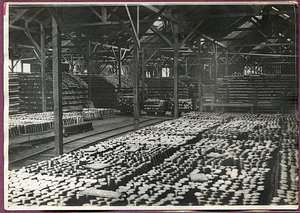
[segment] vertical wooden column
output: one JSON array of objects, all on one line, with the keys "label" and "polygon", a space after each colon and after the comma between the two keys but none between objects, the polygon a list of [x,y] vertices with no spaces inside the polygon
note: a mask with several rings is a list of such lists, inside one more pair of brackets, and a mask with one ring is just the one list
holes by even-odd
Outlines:
[{"label": "vertical wooden column", "polygon": [[176,24],[175,23],[173,28],[174,30],[174,118],[178,118],[179,117],[178,102],[178,64],[179,52],[178,35],[178,25]]},{"label": "vertical wooden column", "polygon": [[179,56],[178,47],[175,47],[174,50],[174,118],[178,118],[179,117],[178,102],[178,58]]},{"label": "vertical wooden column", "polygon": [[[229,61],[228,54],[228,50],[226,50],[225,61],[225,74],[223,75],[228,76],[228,71]],[[226,103],[230,102],[229,101],[229,89],[227,84],[226,86]]]},{"label": "vertical wooden column", "polygon": [[133,22],[133,20],[130,13],[129,9],[126,4],[125,7],[128,17],[129,18],[132,30],[132,35],[134,39],[134,60],[133,79],[133,92],[134,96],[133,101],[133,107],[134,115],[135,127],[137,127],[137,125],[139,122],[139,92],[138,88],[139,84],[139,64],[140,66],[139,59],[140,40],[139,37],[139,6],[137,6],[136,26]]},{"label": "vertical wooden column", "polygon": [[228,76],[229,60],[228,55],[228,50],[226,50],[225,63],[225,76]]},{"label": "vertical wooden column", "polygon": [[122,67],[121,62],[121,56],[122,58],[121,51],[121,47],[118,47],[118,59],[117,57],[118,61],[118,88],[120,91],[121,87],[121,73],[122,69],[121,65]]},{"label": "vertical wooden column", "polygon": [[203,98],[202,91],[202,72],[204,68],[204,66],[205,65],[201,64],[201,55],[200,50],[201,46],[199,41],[199,43],[198,50],[199,48],[198,56],[199,70],[197,75],[198,79],[197,77],[198,83],[198,97],[199,111],[203,111],[203,103],[202,96]]},{"label": "vertical wooden column", "polygon": [[45,30],[43,25],[41,23],[40,25],[40,32],[41,30],[40,39],[40,51],[41,57],[40,55],[41,63],[41,86],[42,104],[42,110],[43,112],[47,111],[46,102],[46,73],[45,75],[46,69],[46,57],[45,40]]},{"label": "vertical wooden column", "polygon": [[215,49],[214,62],[215,67],[214,72],[214,86],[215,84],[214,93],[214,101],[216,104],[217,87],[217,83],[218,67],[218,57],[217,46],[218,45],[214,44],[215,48],[213,49]]},{"label": "vertical wooden column", "polygon": [[[11,61],[10,59],[11,65],[11,72],[14,72],[14,64],[13,55],[11,52]],[[10,51],[12,52],[12,50]]]},{"label": "vertical wooden column", "polygon": [[144,50],[142,47],[141,54],[141,85],[142,83],[141,88],[141,98],[142,98],[141,102],[144,103],[145,97],[145,92],[144,94],[145,86],[145,57]]},{"label": "vertical wooden column", "polygon": [[86,62],[87,62],[87,66],[88,82],[88,98],[91,103],[92,101],[92,82],[93,78],[92,73],[92,58],[91,60],[92,50],[91,43],[89,40],[88,45],[88,52]]},{"label": "vertical wooden column", "polygon": [[185,64],[185,75],[188,75],[188,57],[186,57]]},{"label": "vertical wooden column", "polygon": [[62,118],[63,114],[62,107],[62,81],[61,60],[61,46],[60,31],[57,24],[56,20],[52,15],[52,43],[53,53],[52,58],[53,80],[53,91],[54,109],[55,139],[54,144],[55,142],[55,151],[56,155],[61,155],[63,152],[63,125]]},{"label": "vertical wooden column", "polygon": [[136,125],[139,121],[139,88],[138,90],[139,84],[139,49],[137,43],[134,48],[134,62],[133,79],[134,77],[133,85],[134,83],[133,87],[134,101],[133,99],[134,109],[134,117],[135,123]]},{"label": "vertical wooden column", "polygon": [[24,64],[22,60],[21,62],[21,73],[25,72],[24,71]]}]

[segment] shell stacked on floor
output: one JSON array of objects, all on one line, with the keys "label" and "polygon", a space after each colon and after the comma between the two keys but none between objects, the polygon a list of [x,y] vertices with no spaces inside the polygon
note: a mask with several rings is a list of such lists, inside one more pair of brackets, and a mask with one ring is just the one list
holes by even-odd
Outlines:
[{"label": "shell stacked on floor", "polygon": [[[30,133],[38,133],[46,131],[54,128],[54,114],[52,110],[48,112],[36,113],[27,113],[15,115],[10,116],[9,125],[9,133],[10,137],[13,137]],[[112,117],[115,113],[113,109],[105,108],[84,108],[82,112],[69,112],[63,113],[63,125],[66,126],[75,125],[83,123],[86,121],[97,120]]]},{"label": "shell stacked on floor", "polygon": [[262,115],[228,113],[224,114],[212,113],[194,113],[189,113],[178,119],[168,121],[133,132],[126,135],[105,141],[91,147],[70,153],[17,170],[9,172],[8,197],[9,205],[47,206],[93,206],[152,205],[156,206],[167,205],[254,205],[275,203],[276,204],[297,204],[297,163],[298,155],[295,144],[297,132],[296,121],[292,115]]}]

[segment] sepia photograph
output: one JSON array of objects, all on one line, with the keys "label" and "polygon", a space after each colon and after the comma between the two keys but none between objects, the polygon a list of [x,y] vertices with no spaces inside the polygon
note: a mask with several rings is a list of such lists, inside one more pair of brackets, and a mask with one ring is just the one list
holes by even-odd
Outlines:
[{"label": "sepia photograph", "polygon": [[160,3],[70,3],[7,2],[4,19],[4,170],[5,210],[222,210],[271,209],[292,210],[298,208],[298,103],[297,2],[287,2],[277,3],[182,3],[178,2]]}]

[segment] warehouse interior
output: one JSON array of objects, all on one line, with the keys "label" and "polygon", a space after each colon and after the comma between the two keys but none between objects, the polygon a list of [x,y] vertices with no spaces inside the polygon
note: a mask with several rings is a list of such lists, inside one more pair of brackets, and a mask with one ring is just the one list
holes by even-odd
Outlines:
[{"label": "warehouse interior", "polygon": [[59,5],[9,4],[9,67],[5,68],[8,78],[9,132],[8,153],[8,207],[75,206],[97,207],[110,206],[170,206],[253,206],[258,205],[289,206],[298,205],[298,114],[297,26],[297,4],[226,5],[168,4],[149,5],[151,4],[65,4]]}]

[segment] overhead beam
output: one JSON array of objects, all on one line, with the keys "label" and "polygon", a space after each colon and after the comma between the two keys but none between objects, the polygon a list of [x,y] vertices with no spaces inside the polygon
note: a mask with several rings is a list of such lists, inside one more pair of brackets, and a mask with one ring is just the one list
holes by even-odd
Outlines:
[{"label": "overhead beam", "polygon": [[246,38],[244,37],[241,37],[237,38],[221,38],[217,40],[219,41],[238,41],[243,40]]},{"label": "overhead beam", "polygon": [[173,23],[178,23],[178,20],[177,20],[169,14],[168,14],[164,12],[162,12],[162,14],[161,11],[161,9],[155,7],[155,6],[147,4],[141,4],[141,5],[155,13],[161,13],[161,14],[161,16],[165,18],[170,21],[175,22]]},{"label": "overhead beam", "polygon": [[33,49],[36,47],[29,45],[21,44],[17,44],[18,49],[19,48],[24,48]]},{"label": "overhead beam", "polygon": [[128,17],[129,18],[131,27],[134,35],[135,41],[137,44],[140,49],[140,42],[138,33],[136,27],[134,25],[133,20],[130,13],[129,9],[127,5],[125,5],[125,7]]},{"label": "overhead beam", "polygon": [[183,40],[180,45],[180,47],[184,47],[183,46],[195,33],[203,23],[204,21],[202,20],[198,22],[198,23],[190,32]]},{"label": "overhead beam", "polygon": [[[112,16],[110,15],[116,14],[116,13],[119,8],[119,6],[115,6],[110,12],[110,13],[107,14],[107,20]],[[107,10],[106,9],[106,11],[107,11]]]},{"label": "overhead beam", "polygon": [[99,18],[102,23],[106,23],[108,21],[105,19],[104,18],[102,15],[100,15],[98,11],[92,7],[90,7],[90,10]]},{"label": "overhead beam", "polygon": [[211,42],[216,44],[221,47],[226,48],[228,47],[224,44],[208,36],[204,34],[202,34],[202,36],[203,38],[208,40],[211,41]]},{"label": "overhead beam", "polygon": [[173,46],[172,42],[161,32],[156,29],[152,26],[150,29],[155,33],[167,44],[171,47]]},{"label": "overhead beam", "polygon": [[24,16],[25,14],[29,9],[25,9],[21,11],[18,11],[18,14],[10,21],[10,25],[14,24],[16,22]]},{"label": "overhead beam", "polygon": [[37,58],[33,57],[29,58],[22,58],[21,61],[35,60],[39,60]]},{"label": "overhead beam", "polygon": [[9,68],[13,73],[14,71],[14,69],[20,61],[22,61],[21,57],[19,58],[18,59],[15,63],[13,63],[13,59],[11,59],[11,66],[9,66]]},{"label": "overhead beam", "polygon": [[144,63],[147,64],[154,56],[158,51],[157,49],[150,55],[151,56],[147,58]]},{"label": "overhead beam", "polygon": [[[127,50],[126,48],[123,52],[122,57],[121,55],[121,59],[122,61],[125,57]],[[121,50],[122,52],[122,47]]]},{"label": "overhead beam", "polygon": [[46,9],[42,8],[38,10],[33,14],[33,15],[25,19],[27,21],[25,22],[30,22],[36,18],[43,10],[44,10]]},{"label": "overhead beam", "polygon": [[254,31],[257,29],[253,27],[244,27],[242,28],[236,28],[231,31]]},{"label": "overhead beam", "polygon": [[41,54],[37,52],[36,48],[34,48],[32,49],[35,55],[39,61],[41,60],[40,55]]},{"label": "overhead beam", "polygon": [[122,59],[122,61],[124,61],[130,56],[133,51],[134,47],[131,47],[128,51],[124,52],[126,53]]},{"label": "overhead beam", "polygon": [[[266,35],[263,31],[259,29],[260,25],[258,22],[256,22],[252,19],[249,20],[256,26],[256,31],[261,34],[264,38],[265,39],[267,40],[268,39],[268,35]],[[267,47],[272,51],[274,51],[274,49],[269,46]],[[256,20],[257,21],[256,17],[252,17]]]},{"label": "overhead beam", "polygon": [[276,54],[272,54],[256,53],[245,53],[237,52],[239,53],[234,52],[230,52],[227,54],[234,55],[243,55],[258,56],[273,57],[283,57],[294,58],[298,57],[296,55],[292,55]]},{"label": "overhead beam", "polygon": [[[11,29],[23,31],[25,31],[25,28],[20,26],[10,24],[9,27]],[[29,29],[29,32],[34,33],[40,33],[40,32],[35,30]]]},{"label": "overhead beam", "polygon": [[[115,45],[108,44],[104,44],[99,42],[91,41],[91,44],[96,45],[98,44],[100,46],[105,47],[109,49],[111,48],[118,49],[119,47]],[[130,49],[121,47],[121,50],[123,51],[127,50],[125,51],[130,51]]]},{"label": "overhead beam", "polygon": [[39,44],[35,41],[29,29],[28,24],[27,22],[24,29],[24,31],[25,33],[28,38],[34,46],[39,56],[40,56],[40,48]]},{"label": "overhead beam", "polygon": [[254,44],[246,44],[232,45],[229,47],[255,47],[259,45],[266,46],[283,46],[294,45],[290,43],[270,43],[262,42],[264,43]]}]

